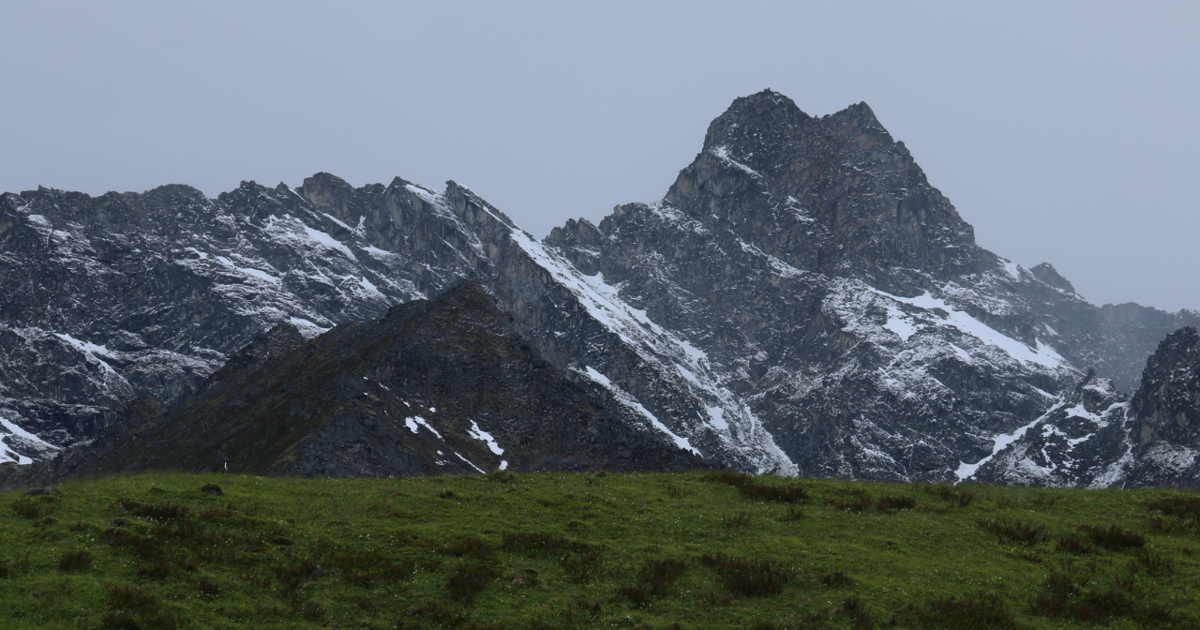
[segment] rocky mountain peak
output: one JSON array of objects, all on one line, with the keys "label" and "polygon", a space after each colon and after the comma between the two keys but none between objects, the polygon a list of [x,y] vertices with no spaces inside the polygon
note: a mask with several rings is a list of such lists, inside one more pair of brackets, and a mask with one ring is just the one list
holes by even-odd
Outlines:
[{"label": "rocky mountain peak", "polygon": [[703,151],[711,151],[723,146],[735,148],[741,154],[753,153],[760,148],[763,141],[811,123],[813,119],[801,110],[790,98],[768,89],[756,94],[736,99],[726,111],[711,122],[704,140]]},{"label": "rocky mountain peak", "polygon": [[864,102],[819,119],[805,114],[790,99],[770,90],[739,99],[710,125],[701,153],[681,173],[661,203],[681,210],[707,230],[733,230],[739,238],[799,269],[873,278],[890,275],[893,268],[916,269],[942,277],[997,267],[998,259],[975,245],[973,230],[927,178],[903,144],[895,141]]},{"label": "rocky mountain peak", "polygon": [[1030,272],[1039,280],[1055,288],[1063,290],[1072,293],[1076,293],[1071,282],[1057,272],[1057,270],[1049,263],[1043,262],[1030,269]]}]

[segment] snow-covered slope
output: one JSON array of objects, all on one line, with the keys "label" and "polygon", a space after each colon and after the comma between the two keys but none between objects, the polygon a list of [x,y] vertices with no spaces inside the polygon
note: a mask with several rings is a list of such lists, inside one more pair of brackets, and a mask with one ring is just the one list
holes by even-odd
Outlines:
[{"label": "snow-covered slope", "polygon": [[[477,279],[513,317],[513,325],[545,358],[595,395],[631,428],[726,465],[749,471],[881,479],[992,479],[1023,483],[1116,483],[1111,460],[1123,458],[1129,430],[1076,391],[1090,368],[1130,391],[1153,344],[1174,328],[1200,320],[1197,312],[1169,314],[1135,305],[1098,308],[1086,302],[1046,263],[1028,270],[975,245],[973,231],[863,103],[822,119],[807,116],[784,96],[768,91],[738,100],[710,126],[701,151],[658,203],[621,205],[598,226],[572,220],[539,243],[486,201],[453,181],[438,191],[400,180],[356,189],[330,174],[316,174],[297,189],[246,184],[213,200],[183,185],[100,197],[43,189],[0,197],[0,273],[7,291],[0,305],[0,458],[38,460],[95,436],[137,395],[148,394],[170,405],[180,401],[256,334],[285,321],[312,336],[338,323],[380,318],[392,304],[433,296],[466,279]],[[1048,445],[1038,474],[1022,475],[1038,457],[1012,454],[1036,433]]]}]

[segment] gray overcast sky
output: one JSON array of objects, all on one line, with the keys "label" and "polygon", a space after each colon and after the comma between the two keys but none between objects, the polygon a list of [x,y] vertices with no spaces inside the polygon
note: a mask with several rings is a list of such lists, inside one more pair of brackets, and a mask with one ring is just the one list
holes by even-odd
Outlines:
[{"label": "gray overcast sky", "polygon": [[187,182],[213,197],[245,180],[296,185],[313,172],[330,171],[357,185],[400,177],[434,187],[451,178],[478,192],[539,238],[571,216],[600,220],[617,203],[658,200],[699,149],[708,123],[735,98],[769,87],[788,95],[808,114],[824,115],[865,100],[975,229],[979,243],[1028,267],[1049,260],[1095,303],[1134,301],[1167,309],[1200,308],[1200,122],[1200,2],[878,2],[525,2],[70,2],[6,0],[0,4],[0,190],[19,191],[42,185],[97,194]]}]

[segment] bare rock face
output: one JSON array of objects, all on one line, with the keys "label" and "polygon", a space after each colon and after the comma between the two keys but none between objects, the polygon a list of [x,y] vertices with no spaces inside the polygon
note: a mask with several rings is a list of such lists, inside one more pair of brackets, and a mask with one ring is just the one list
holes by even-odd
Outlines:
[{"label": "bare rock face", "polygon": [[1195,328],[1185,327],[1168,336],[1149,359],[1142,378],[1142,385],[1130,402],[1130,413],[1134,416],[1135,460],[1127,483],[1131,485],[1146,485],[1180,487],[1200,487],[1200,357],[1200,336]]},{"label": "bare rock face", "polygon": [[[439,191],[403,181],[357,187],[321,172],[294,189],[246,184],[213,200],[183,185],[100,197],[44,189],[0,196],[0,280],[13,289],[0,303],[0,461],[71,460],[146,395],[161,402],[164,420],[177,415],[218,391],[227,391],[282,356],[324,347],[321,332],[342,340],[350,323],[373,328],[394,316],[393,306],[433,297],[472,279],[511,317],[511,328],[555,372],[591,394],[607,419],[712,462],[752,472],[899,480],[989,481],[1060,485],[1124,484],[1131,460],[1162,444],[1187,446],[1187,437],[1163,421],[1145,425],[1155,438],[1143,446],[1123,394],[1138,389],[1145,360],[1168,332],[1200,324],[1199,312],[1168,313],[1136,305],[1094,307],[1047,263],[1027,270],[976,245],[972,229],[864,103],[824,117],[809,117],[787,97],[769,90],[737,100],[710,125],[700,152],[658,202],[620,205],[598,225],[572,219],[539,243],[475,193],[452,181]],[[399,465],[399,454],[367,467],[357,455],[334,455],[348,439],[381,448],[359,420],[317,424],[264,467],[304,474],[367,474]],[[497,462],[461,441],[453,449],[482,469]],[[454,463],[437,464],[412,456],[410,471],[450,470]]]}]

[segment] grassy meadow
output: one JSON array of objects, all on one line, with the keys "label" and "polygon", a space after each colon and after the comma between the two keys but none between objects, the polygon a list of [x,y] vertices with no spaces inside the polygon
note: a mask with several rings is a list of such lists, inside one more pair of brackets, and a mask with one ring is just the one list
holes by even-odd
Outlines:
[{"label": "grassy meadow", "polygon": [[16,491],[0,495],[0,621],[4,628],[412,628],[477,629],[624,628],[690,629],[1047,628],[1197,628],[1200,616],[1200,494],[1153,490],[1062,490],[754,478],[734,473],[656,474],[496,474],[394,479],[287,479],[232,475],[145,474],[62,483],[57,496],[27,497]]}]

